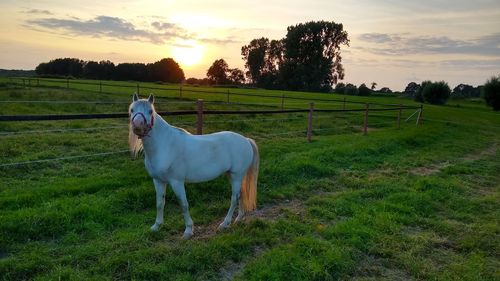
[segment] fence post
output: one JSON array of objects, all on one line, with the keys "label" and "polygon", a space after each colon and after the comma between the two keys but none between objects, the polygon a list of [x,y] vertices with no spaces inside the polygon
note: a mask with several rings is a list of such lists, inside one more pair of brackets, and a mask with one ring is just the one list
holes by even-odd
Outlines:
[{"label": "fence post", "polygon": [[368,119],[368,113],[369,105],[367,102],[365,105],[365,110],[364,123],[363,134],[366,135],[367,135]]},{"label": "fence post", "polygon": [[67,85],[67,89],[69,89],[69,78],[67,78],[66,85],[67,83],[66,87]]},{"label": "fence post", "polygon": [[39,78],[37,78],[37,86],[39,86]]},{"label": "fence post", "polygon": [[182,84],[179,89],[180,97],[181,99],[182,97]]},{"label": "fence post", "polygon": [[308,116],[308,120],[307,135],[307,141],[310,142],[311,142],[312,134],[312,121],[314,108],[314,104],[315,103],[311,102]]},{"label": "fence post", "polygon": [[347,109],[346,108],[346,97],[344,97],[343,100],[343,110]]},{"label": "fence post", "polygon": [[23,79],[23,87],[26,87],[25,83],[25,79],[23,77],[22,81]]},{"label": "fence post", "polygon": [[102,93],[102,81],[99,81],[99,93]]},{"label": "fence post", "polygon": [[285,98],[284,94],[282,94],[281,107],[282,110],[284,110],[284,98]]},{"label": "fence post", "polygon": [[202,135],[203,119],[203,99],[198,99],[197,102],[197,135]]},{"label": "fence post", "polygon": [[399,104],[399,109],[397,119],[397,128],[400,129],[400,124],[402,113],[402,104]]},{"label": "fence post", "polygon": [[28,85],[31,89],[31,78],[28,78]]},{"label": "fence post", "polygon": [[418,114],[417,118],[416,125],[421,125],[422,121],[421,122],[423,108],[423,104],[421,104],[419,113]]},{"label": "fence post", "polygon": [[230,94],[229,89],[227,91],[227,103],[231,102],[230,101],[230,96],[229,98]]}]

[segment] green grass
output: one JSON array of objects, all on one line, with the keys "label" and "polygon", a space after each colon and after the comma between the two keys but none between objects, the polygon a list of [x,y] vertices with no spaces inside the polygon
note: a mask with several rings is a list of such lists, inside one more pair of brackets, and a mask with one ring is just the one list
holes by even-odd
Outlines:
[{"label": "green grass", "polygon": [[[243,280],[495,280],[500,277],[499,220],[500,216],[498,142],[500,138],[500,116],[477,103],[461,101],[458,106],[424,106],[424,126],[415,126],[414,119],[395,129],[396,112],[372,113],[369,118],[370,130],[366,137],[360,130],[363,118],[361,113],[315,113],[314,126],[317,130],[310,144],[305,139],[306,114],[231,116],[207,116],[204,131],[233,130],[257,139],[261,152],[258,204],[261,213],[220,234],[213,231],[227,211],[230,195],[229,185],[224,176],[212,182],[187,185],[187,192],[195,227],[195,238],[186,242],[180,239],[184,226],[180,210],[172,192],[168,190],[164,225],[158,233],[148,231],[155,218],[154,188],[141,160],[130,160],[126,153],[113,155],[0,168],[0,280],[217,280],[225,278]],[[0,160],[4,163],[82,155],[126,149],[127,119],[105,120],[0,123]],[[131,93],[118,91],[101,94],[84,90],[1,86],[0,100],[94,100],[127,101]],[[16,104],[1,104],[0,114],[45,114],[99,112],[124,112],[128,104],[102,105],[72,104]],[[194,107],[194,103],[177,104],[173,96],[160,92],[165,110],[182,110]],[[213,109],[257,109],[263,106],[215,103],[206,105]],[[114,127],[102,130],[11,134],[23,131],[63,129],[84,129],[94,127]],[[194,117],[165,118],[173,124],[194,130]],[[396,98],[370,97],[369,102],[417,104]],[[256,97],[240,97],[242,102],[257,103],[263,100]],[[276,94],[272,91],[230,89],[252,93]],[[286,95],[325,97],[324,95],[286,92]],[[219,96],[206,94],[204,100],[217,100]],[[184,96],[184,101],[198,98],[193,91],[192,96]],[[309,102],[303,101],[293,106],[307,107]],[[360,97],[347,97],[360,101],[366,100]],[[403,112],[407,118],[413,111]]]}]

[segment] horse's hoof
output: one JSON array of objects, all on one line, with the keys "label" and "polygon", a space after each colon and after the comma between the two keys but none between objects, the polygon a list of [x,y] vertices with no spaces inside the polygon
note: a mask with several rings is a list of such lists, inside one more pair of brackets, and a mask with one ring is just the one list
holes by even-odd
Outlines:
[{"label": "horse's hoof", "polygon": [[222,222],[218,227],[218,230],[221,231],[225,230],[229,228],[229,223]]},{"label": "horse's hoof", "polygon": [[183,237],[182,235],[182,239],[186,240],[190,239],[193,235],[193,232],[184,232]]},{"label": "horse's hoof", "polygon": [[150,229],[155,232],[159,230],[160,226],[161,225],[154,223],[156,224],[152,225]]}]

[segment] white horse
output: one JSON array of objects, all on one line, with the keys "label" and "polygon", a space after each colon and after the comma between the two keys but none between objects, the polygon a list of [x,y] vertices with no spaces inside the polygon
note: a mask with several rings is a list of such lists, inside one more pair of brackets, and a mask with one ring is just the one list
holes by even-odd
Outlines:
[{"label": "white horse", "polygon": [[225,173],[229,176],[232,188],[230,208],[219,229],[227,228],[231,222],[235,208],[239,200],[239,210],[235,222],[241,220],[245,213],[254,210],[256,206],[256,193],[259,163],[259,152],[255,141],[233,132],[221,132],[204,135],[192,135],[183,129],[169,125],[164,119],[155,112],[153,94],[147,99],[139,99],[138,95],[134,93],[133,100],[129,107],[130,118],[129,133],[129,146],[132,156],[136,157],[140,150],[144,150],[146,170],[153,179],[156,192],[156,202],[157,214],[155,222],[150,230],[157,231],[164,220],[165,191],[166,183],[170,184],[181,205],[185,223],[184,239],[190,238],[193,234],[193,222],[189,214],[188,203],[184,186],[185,182],[202,182],[212,180]]}]

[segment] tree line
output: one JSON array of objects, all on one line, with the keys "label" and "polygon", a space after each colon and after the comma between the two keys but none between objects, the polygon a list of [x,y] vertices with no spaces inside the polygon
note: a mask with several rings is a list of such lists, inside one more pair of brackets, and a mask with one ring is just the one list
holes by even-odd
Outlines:
[{"label": "tree line", "polygon": [[270,89],[275,89],[330,92],[333,85],[344,78],[344,70],[340,50],[341,45],[349,45],[348,33],[343,30],[343,25],[334,22],[320,21],[312,21],[288,27],[286,37],[279,40],[270,40],[264,37],[251,40],[249,44],[241,47],[241,54],[244,61],[246,72],[238,69],[229,68],[226,62],[222,59],[216,60],[208,70],[207,75],[208,80],[198,80],[190,78],[188,82],[198,82],[202,83],[211,82],[217,84],[239,84],[247,81],[254,86]]},{"label": "tree line", "polygon": [[184,72],[177,62],[171,58],[165,58],[153,63],[143,64],[145,63],[121,63],[117,65],[108,60],[98,61],[85,61],[75,58],[58,58],[48,62],[40,63],[35,70],[39,76],[69,77],[80,78],[106,80],[123,80],[146,81],[158,81],[170,83],[180,83],[185,79]]}]

